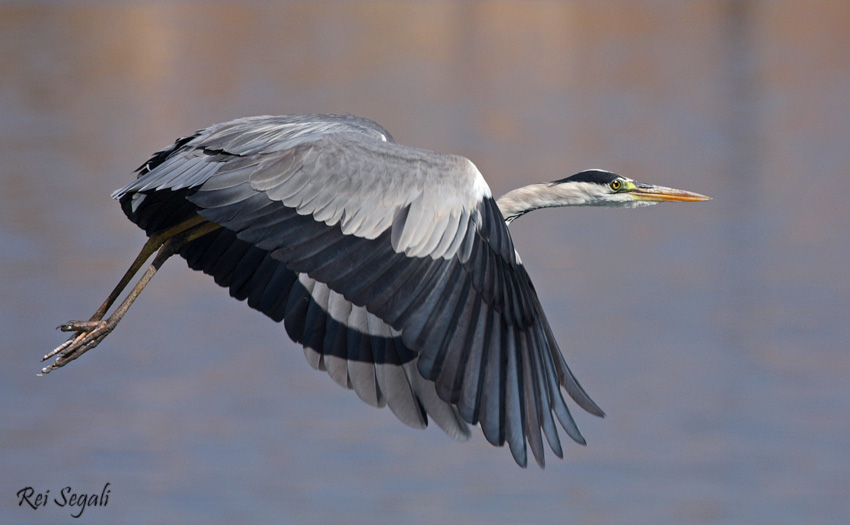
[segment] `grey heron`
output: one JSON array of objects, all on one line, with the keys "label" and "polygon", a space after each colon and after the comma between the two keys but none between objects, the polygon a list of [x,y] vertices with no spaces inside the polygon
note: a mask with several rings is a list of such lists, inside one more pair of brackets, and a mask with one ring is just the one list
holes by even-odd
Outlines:
[{"label": "grey heron", "polygon": [[[544,438],[558,458],[563,456],[555,418],[572,440],[585,444],[565,401],[562,389],[585,411],[603,418],[604,413],[585,392],[565,362],[528,275],[512,243],[507,224],[533,209],[558,206],[634,207],[668,201],[701,201],[709,198],[695,193],[644,184],[603,170],[589,170],[557,181],[518,188],[495,201],[481,173],[469,159],[397,144],[382,126],[360,117],[332,115],[246,117],[203,129],[150,156],[133,182],[114,193],[127,217],[145,231],[149,238],[136,260],[97,312],[88,321],[70,321],[59,327],[73,336],[42,359],[56,358],[41,374],[57,369],[95,347],[111,332],[164,261],[177,253],[193,268],[209,274],[234,297],[284,325],[289,337],[302,345],[308,361],[373,406],[388,406],[404,424],[425,428],[429,418],[459,441],[470,436],[469,425],[479,424],[487,441],[499,447],[507,443],[517,464],[527,466],[527,445],[541,468],[544,464]],[[151,255],[153,260],[136,285],[108,318],[106,314]]]}]

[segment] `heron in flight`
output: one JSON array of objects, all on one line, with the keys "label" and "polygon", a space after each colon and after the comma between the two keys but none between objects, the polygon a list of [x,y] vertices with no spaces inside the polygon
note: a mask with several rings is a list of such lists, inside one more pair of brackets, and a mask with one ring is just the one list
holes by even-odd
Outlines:
[{"label": "heron in flight", "polygon": [[[507,224],[531,210],[560,206],[634,207],[669,201],[701,201],[709,198],[695,193],[644,184],[606,171],[588,170],[560,180],[522,187],[495,200],[481,174],[469,159],[397,144],[382,126],[355,116],[301,115],[242,118],[203,129],[155,154],[138,171],[136,180],[114,193],[127,217],[150,237],[118,285],[89,320],[65,322],[59,329],[75,334],[42,359],[56,359],[42,370],[42,375],[61,367],[98,345],[115,327],[163,262],[177,253],[194,269],[208,273],[233,296],[284,325],[289,336],[303,346],[308,362],[373,406],[388,406],[401,421],[413,427],[426,427],[429,417],[452,437],[462,441],[470,436],[469,425],[479,424],[487,441],[498,447],[507,443],[517,464],[527,466],[527,446],[540,466],[544,465],[544,438],[558,458],[563,455],[555,419],[575,442],[586,444],[565,402],[562,389],[582,408],[597,417],[605,415],[583,389],[565,362],[529,277],[511,240]],[[154,259],[127,296],[107,318],[106,313],[153,254]]]}]

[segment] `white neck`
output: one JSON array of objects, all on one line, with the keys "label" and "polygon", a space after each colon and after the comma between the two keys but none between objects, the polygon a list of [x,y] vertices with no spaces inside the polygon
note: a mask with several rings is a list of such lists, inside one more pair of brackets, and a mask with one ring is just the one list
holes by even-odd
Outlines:
[{"label": "white neck", "polygon": [[549,183],[540,183],[526,186],[511,191],[498,199],[497,204],[505,220],[509,223],[516,218],[530,211],[541,208],[549,207],[579,205],[587,205],[593,200],[592,195],[582,186],[591,186],[583,183],[556,185]]},{"label": "white neck", "polygon": [[539,208],[570,206],[594,206],[633,207],[654,204],[650,202],[635,201],[627,192],[619,194],[607,192],[604,187],[597,184],[582,182],[569,182],[567,183],[541,183],[525,186],[511,191],[499,198],[497,204],[507,223],[528,212]]}]

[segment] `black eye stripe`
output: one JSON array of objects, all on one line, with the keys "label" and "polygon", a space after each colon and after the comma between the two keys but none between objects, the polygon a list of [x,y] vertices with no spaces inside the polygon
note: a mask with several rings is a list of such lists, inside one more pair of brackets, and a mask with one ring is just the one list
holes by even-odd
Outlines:
[{"label": "black eye stripe", "polygon": [[555,181],[555,183],[572,182],[586,182],[600,184],[609,184],[620,177],[616,174],[601,170],[586,170],[569,177]]}]

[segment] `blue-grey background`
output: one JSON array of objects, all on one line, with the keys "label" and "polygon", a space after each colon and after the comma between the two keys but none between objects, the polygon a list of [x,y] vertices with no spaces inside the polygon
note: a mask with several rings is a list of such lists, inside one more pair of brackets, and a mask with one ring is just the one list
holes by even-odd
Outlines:
[{"label": "blue-grey background", "polygon": [[[93,494],[110,482],[109,504],[83,513],[89,522],[330,522],[841,523],[850,517],[850,205],[850,3],[841,0],[518,2],[7,2],[0,6],[0,523],[71,521],[69,508],[18,508],[15,491],[27,486],[56,495],[64,486]],[[48,377],[36,378],[41,356],[66,338],[54,326],[92,314],[143,244],[144,234],[124,218],[109,192],[125,184],[148,155],[200,127],[244,115],[339,111],[370,117],[387,127],[399,142],[467,156],[477,164],[497,196],[519,185],[564,177],[587,167],[607,168],[639,180],[705,193],[714,201],[629,210],[549,209],[518,220],[511,230],[571,367],[609,416],[604,420],[576,414],[589,446],[568,445],[563,462],[550,456],[546,470],[516,468],[507,449],[489,447],[478,430],[467,444],[456,444],[434,427],[422,432],[400,425],[388,410],[374,410],[311,368],[280,326],[232,299],[209,278],[170,260],[109,339],[85,357]]]}]

